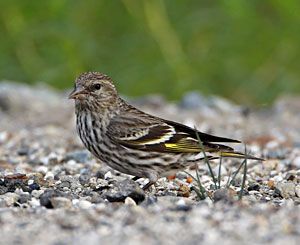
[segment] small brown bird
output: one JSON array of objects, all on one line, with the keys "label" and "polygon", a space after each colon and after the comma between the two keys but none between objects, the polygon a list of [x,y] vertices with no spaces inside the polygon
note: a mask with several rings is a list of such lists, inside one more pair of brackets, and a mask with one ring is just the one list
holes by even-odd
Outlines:
[{"label": "small brown bird", "polygon": [[[85,147],[96,157],[114,169],[126,174],[149,179],[149,183],[144,186],[144,190],[157,181],[159,177],[170,175],[191,165],[203,160],[203,151],[207,152],[207,158],[225,157],[246,158],[260,160],[261,159],[235,152],[233,148],[217,143],[219,142],[240,143],[240,141],[232,139],[215,136],[203,133],[182,124],[156,117],[143,112],[130,105],[119,96],[111,78],[99,72],[89,72],[81,74],[76,80],[74,90],[68,97],[75,100],[75,104],[77,131]],[[202,147],[197,139],[197,133],[202,143]]]}]

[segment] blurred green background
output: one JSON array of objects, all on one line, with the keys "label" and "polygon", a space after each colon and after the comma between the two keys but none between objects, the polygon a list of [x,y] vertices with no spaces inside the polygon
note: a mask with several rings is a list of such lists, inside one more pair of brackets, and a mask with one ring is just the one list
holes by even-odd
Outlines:
[{"label": "blurred green background", "polygon": [[218,1],[204,0],[168,0],[164,1],[150,0],[125,0],[121,1],[103,0],[87,1],[65,0],[30,1],[24,0],[0,0],[0,29],[1,33],[0,44],[0,80],[11,80],[29,83],[43,81],[57,88],[73,87],[74,77],[81,72],[90,70],[101,71],[111,76],[115,80],[122,94],[134,96],[152,93],[161,93],[170,99],[179,99],[185,91],[197,90],[207,94],[219,94],[240,103],[260,105],[269,103],[282,93],[300,93],[300,67],[299,63],[300,51],[300,1],[296,0],[222,0]]}]

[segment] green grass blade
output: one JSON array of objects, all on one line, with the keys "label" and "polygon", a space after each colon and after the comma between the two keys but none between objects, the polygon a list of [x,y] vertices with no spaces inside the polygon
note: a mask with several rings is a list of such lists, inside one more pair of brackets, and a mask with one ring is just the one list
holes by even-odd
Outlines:
[{"label": "green grass blade", "polygon": [[197,130],[196,127],[194,127],[197,139],[199,143],[199,145],[203,153],[204,159],[209,169],[209,171],[214,183],[215,189],[217,189],[217,180],[214,174],[208,159],[206,153],[204,149],[204,147]]}]

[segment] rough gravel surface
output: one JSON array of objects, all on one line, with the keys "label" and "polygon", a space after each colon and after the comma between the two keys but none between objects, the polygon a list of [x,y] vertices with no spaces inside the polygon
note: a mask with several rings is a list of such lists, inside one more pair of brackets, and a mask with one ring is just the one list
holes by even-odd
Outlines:
[{"label": "rough gravel surface", "polygon": [[[266,159],[266,161],[248,161],[247,177],[242,199],[239,199],[243,178],[243,167],[232,181],[232,177],[244,160],[227,159],[222,162],[220,188],[215,186],[206,164],[200,162],[198,170],[201,182],[206,190],[205,199],[201,200],[196,191],[200,188],[191,176],[196,177],[196,167],[192,166],[185,172],[178,172],[175,178],[161,178],[154,187],[145,192],[140,188],[148,181],[143,179],[134,182],[130,176],[118,173],[95,159],[84,149],[75,132],[73,102],[66,99],[66,94],[56,92],[44,86],[32,87],[12,83],[0,82],[0,244],[197,244],[201,243],[210,244],[220,243],[225,244],[300,244],[300,97],[287,96],[280,98],[270,107],[252,109],[238,105],[217,96],[206,97],[196,92],[188,93],[176,104],[165,101],[161,96],[149,96],[131,101],[136,106],[150,113],[193,126],[205,132],[243,140],[252,154]],[[218,176],[219,170],[219,161],[211,162],[213,172]],[[237,149],[243,151],[245,145],[233,145]]]}]

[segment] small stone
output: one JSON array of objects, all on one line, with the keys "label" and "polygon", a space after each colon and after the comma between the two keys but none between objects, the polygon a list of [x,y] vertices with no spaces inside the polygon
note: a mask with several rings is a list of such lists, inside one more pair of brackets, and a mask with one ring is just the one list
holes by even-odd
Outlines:
[{"label": "small stone", "polygon": [[48,188],[40,197],[40,202],[41,206],[45,206],[47,208],[53,208],[52,202],[51,201],[53,197],[68,197],[66,196],[68,195],[63,192],[57,190],[49,189]]},{"label": "small stone", "polygon": [[186,179],[188,176],[185,172],[177,172],[176,174],[176,178],[182,180]]},{"label": "small stone", "polygon": [[44,177],[45,180],[54,180],[54,174],[51,172],[47,172],[45,176]]},{"label": "small stone", "polygon": [[39,207],[40,205],[40,201],[36,198],[32,198],[32,199],[28,201],[29,205],[32,207]]},{"label": "small stone", "polygon": [[23,193],[21,194],[20,195],[18,201],[21,205],[22,204],[26,203],[31,200],[31,195],[28,193]]},{"label": "small stone", "polygon": [[6,202],[1,196],[0,198],[0,208],[5,208],[6,206]]},{"label": "small stone", "polygon": [[228,189],[222,188],[224,189],[217,189],[213,194],[213,198],[214,202],[222,201],[225,202],[231,203],[233,200],[233,195],[232,191],[231,191]]},{"label": "small stone", "polygon": [[35,183],[33,183],[29,185],[29,187],[31,191],[36,190],[40,190],[40,188],[39,184]]},{"label": "small stone", "polygon": [[276,190],[282,197],[287,199],[288,198],[295,197],[296,193],[295,192],[295,184],[292,182],[280,182],[276,184]]},{"label": "small stone", "polygon": [[185,200],[183,199],[181,199],[177,201],[176,206],[176,210],[181,211],[190,211],[192,208],[192,206],[186,204]]},{"label": "small stone", "polygon": [[257,183],[253,183],[252,185],[251,183],[247,189],[249,191],[259,191],[260,189],[260,185]]},{"label": "small stone", "polygon": [[269,180],[267,184],[270,189],[274,189],[275,188],[275,184],[274,180]]},{"label": "small stone", "polygon": [[79,177],[79,181],[82,186],[83,184],[83,186],[88,184],[91,177],[91,174],[88,172],[84,172],[86,173],[82,173]]},{"label": "small stone", "polygon": [[150,206],[156,203],[157,203],[158,200],[156,196],[146,196],[145,200],[141,203],[141,206],[148,207],[146,206]]},{"label": "small stone", "polygon": [[102,197],[107,199],[108,201],[113,202],[123,202],[128,196],[132,198],[136,203],[138,203],[142,202],[145,198],[145,194],[144,192],[137,183],[132,180],[127,179],[120,182],[116,182],[114,187],[103,194]]},{"label": "small stone", "polygon": [[263,164],[264,168],[268,171],[275,170],[277,167],[279,163],[279,161],[277,160],[267,160],[263,162]]},{"label": "small stone", "polygon": [[126,205],[131,206],[136,206],[137,205],[135,201],[130,197],[126,197],[125,201],[124,202]]},{"label": "small stone", "polygon": [[90,153],[89,152],[85,150],[80,150],[82,151],[76,151],[67,153],[66,157],[65,158],[66,161],[73,160],[77,162],[78,163],[87,163],[90,157]]},{"label": "small stone", "polygon": [[96,178],[105,179],[105,173],[107,173],[101,170],[98,170],[95,175]]},{"label": "small stone", "polygon": [[2,195],[8,192],[8,188],[6,186],[0,185],[0,195]]},{"label": "small stone", "polygon": [[72,203],[71,200],[65,197],[55,197],[51,198],[51,203],[53,207],[53,208],[57,209],[58,208],[70,208],[72,207]]},{"label": "small stone", "polygon": [[81,209],[88,209],[92,207],[92,203],[86,200],[80,200],[77,205],[79,205],[77,206]]},{"label": "small stone", "polygon": [[188,186],[184,184],[180,184],[179,189],[177,195],[180,196],[185,197],[189,197],[190,195],[190,191],[191,191],[189,187]]},{"label": "small stone", "polygon": [[17,152],[18,155],[21,156],[25,156],[29,154],[29,148],[24,146],[24,147],[19,148]]},{"label": "small stone", "polygon": [[105,200],[100,196],[100,194],[94,191],[92,191],[89,195],[91,198],[91,202],[94,203],[101,203]]},{"label": "small stone", "polygon": [[295,188],[295,192],[298,198],[299,197],[300,199],[300,185],[297,185]]},{"label": "small stone", "polygon": [[300,156],[296,157],[293,161],[294,166],[295,165],[297,169],[300,169]]},{"label": "small stone", "polygon": [[107,179],[111,179],[112,178],[112,174],[111,171],[107,171],[109,172],[105,173],[104,177],[105,181]]},{"label": "small stone", "polygon": [[38,198],[45,192],[42,190],[33,190],[31,193],[32,197]]},{"label": "small stone", "polygon": [[40,173],[45,174],[48,172],[48,167],[46,166],[40,166],[35,170]]},{"label": "small stone", "polygon": [[19,197],[19,195],[15,193],[7,193],[3,195],[2,194],[1,199],[3,199],[4,200],[7,207],[11,207],[12,206],[18,201]]}]

